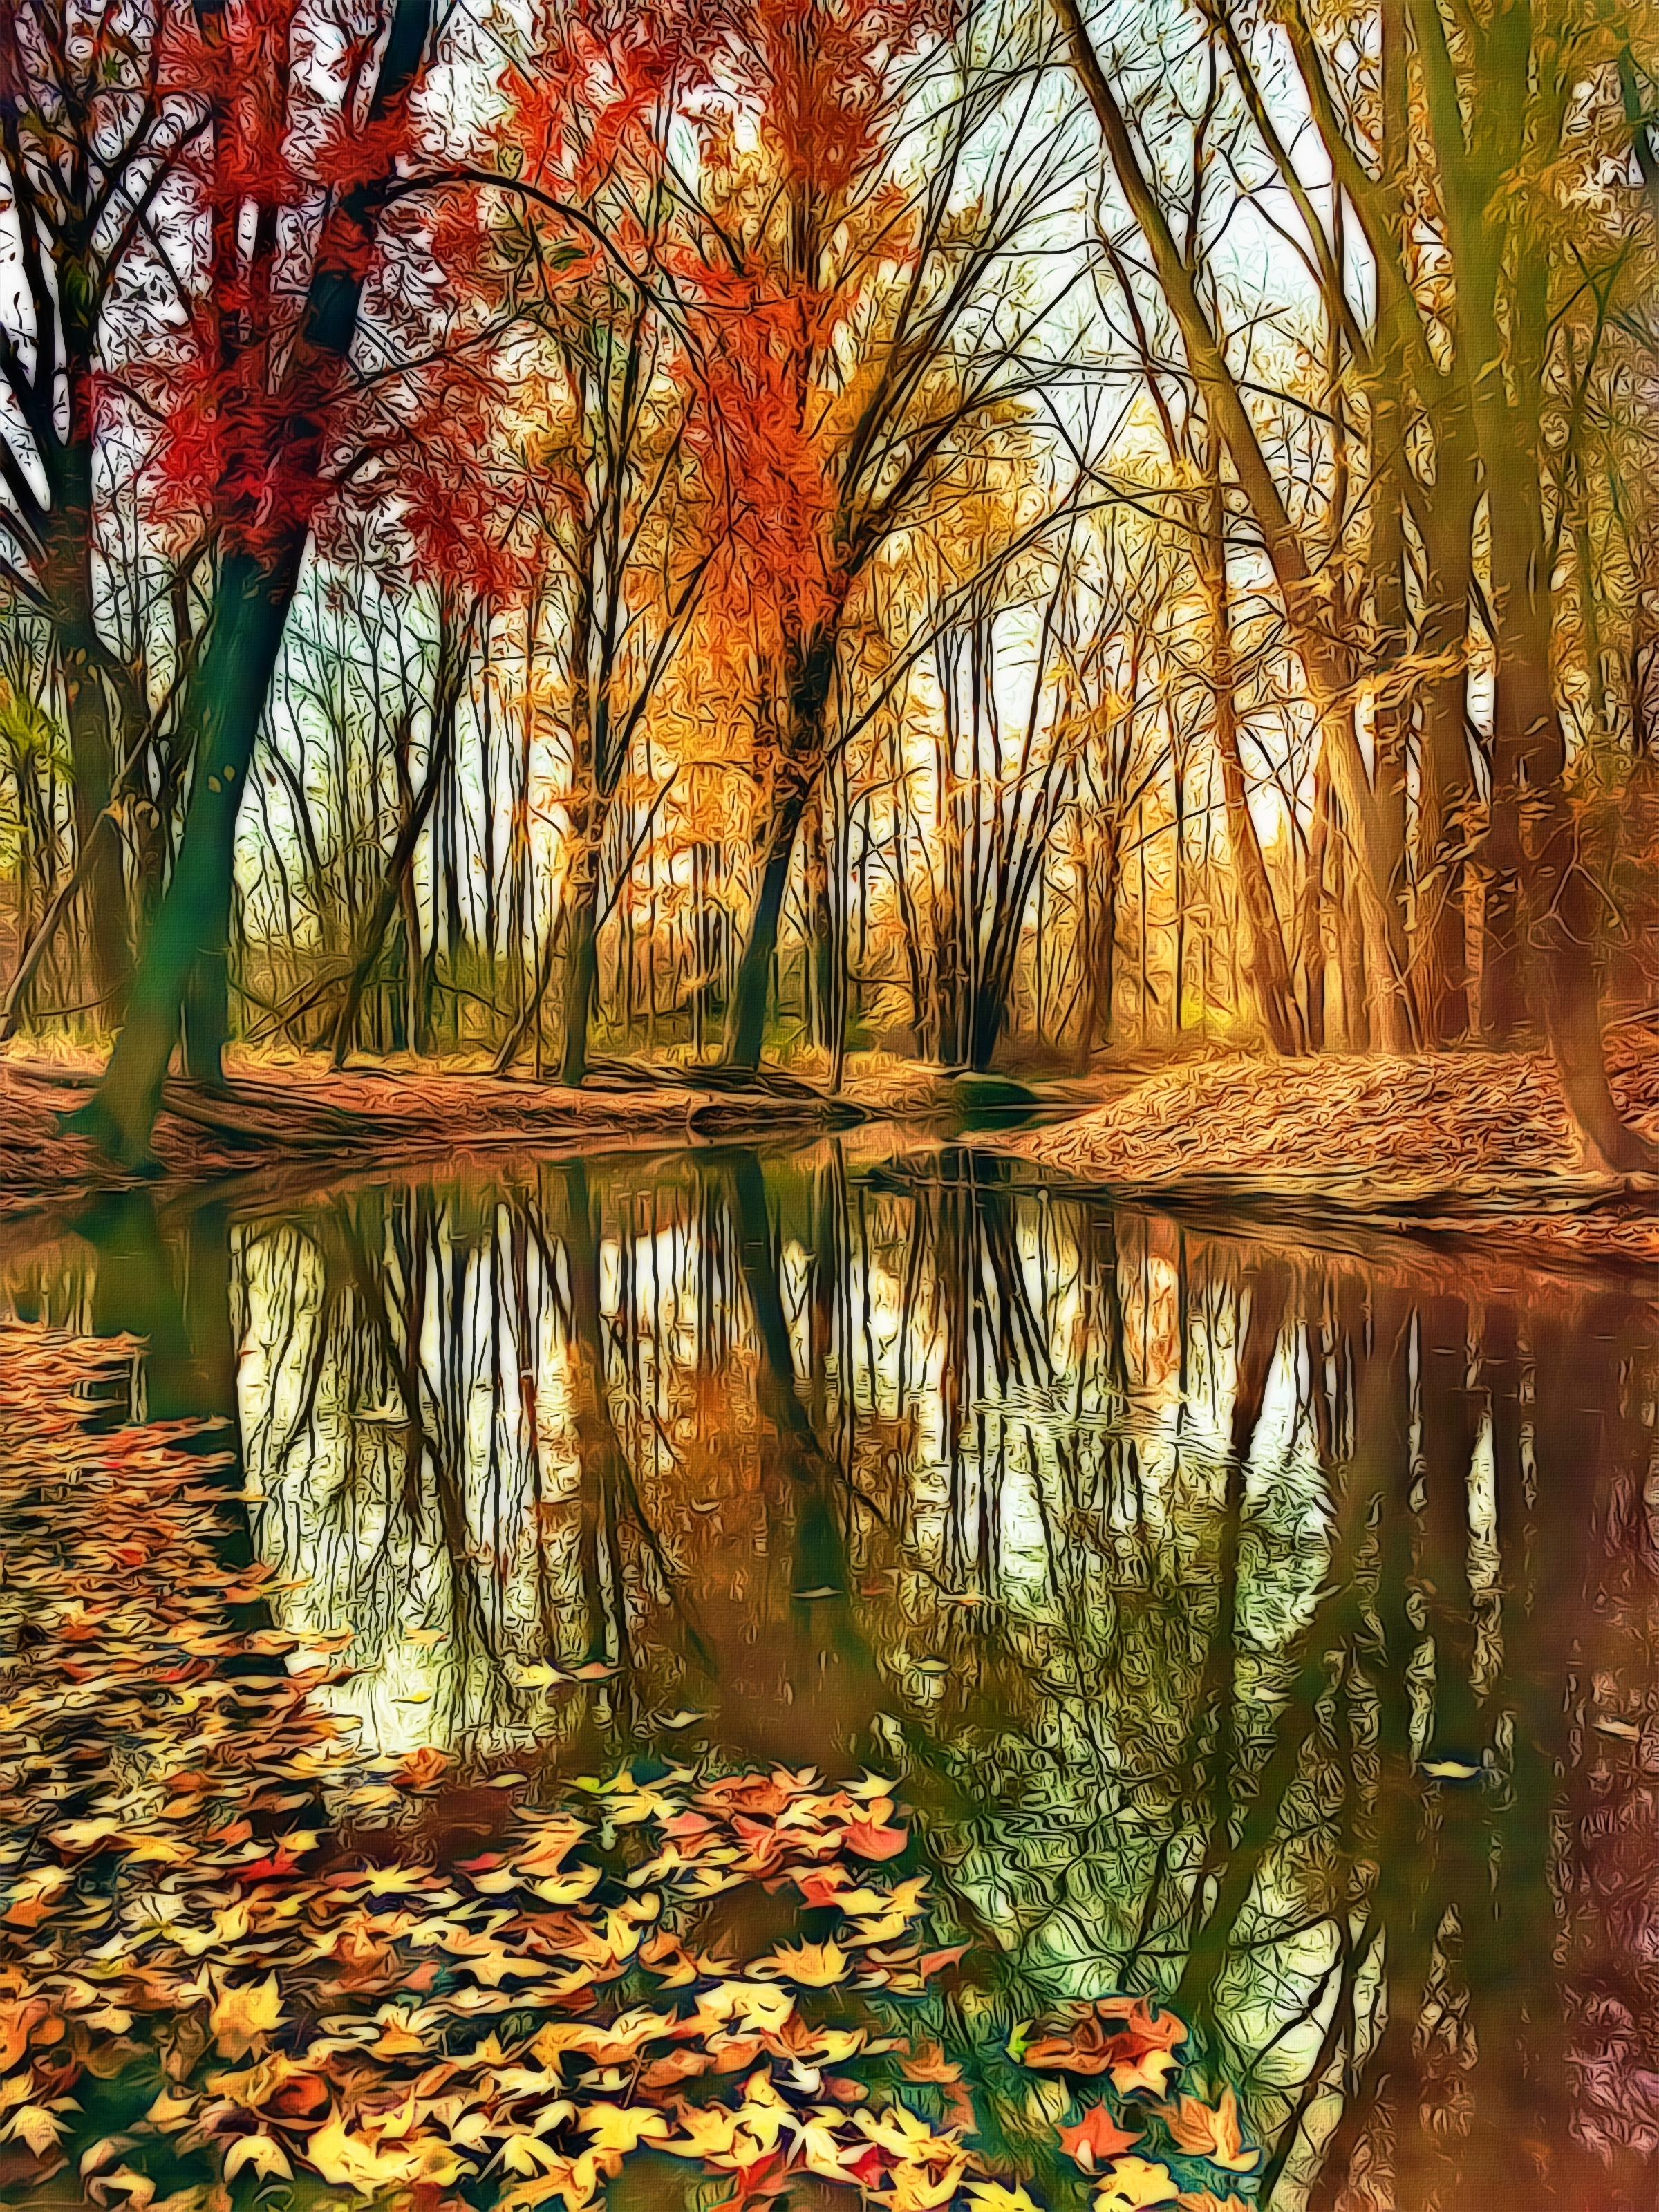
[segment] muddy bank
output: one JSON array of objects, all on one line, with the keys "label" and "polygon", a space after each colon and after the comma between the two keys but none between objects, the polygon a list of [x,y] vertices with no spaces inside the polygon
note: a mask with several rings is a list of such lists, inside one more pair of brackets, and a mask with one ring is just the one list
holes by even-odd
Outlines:
[{"label": "muddy bank", "polygon": [[[167,1085],[153,1141],[163,1186],[198,1182],[291,1161],[356,1166],[444,1158],[473,1152],[636,1140],[674,1143],[847,1125],[865,1118],[865,1109],[780,1077],[743,1090],[672,1077],[581,1089],[465,1073],[349,1070],[337,1073],[303,1064],[284,1068],[233,1066],[229,1088],[221,1093],[176,1080]],[[143,1180],[113,1166],[82,1139],[60,1132],[58,1118],[90,1094],[99,1071],[92,1061],[15,1060],[0,1060],[0,1213]]]},{"label": "muddy bank", "polygon": [[41,1059],[0,1054],[0,1215],[148,1179],[174,1188],[288,1164],[353,1170],[516,1149],[525,1153],[598,1145],[748,1140],[896,1119],[948,1127],[1018,1114],[1077,1112],[1137,1079],[1127,1075],[1032,1085],[870,1054],[849,1060],[840,1089],[770,1067],[751,1077],[715,1066],[679,1066],[597,1060],[583,1089],[461,1067],[360,1066],[335,1073],[321,1059],[277,1063],[232,1053],[228,1088],[217,1093],[178,1079],[167,1084],[152,1145],[161,1176],[143,1178],[114,1167],[82,1139],[61,1133],[58,1119],[90,1095],[102,1063],[88,1056]]},{"label": "muddy bank", "polygon": [[[1552,1065],[1541,1054],[1447,1054],[1266,1062],[1243,1055],[1170,1071],[1059,1125],[976,1135],[975,1146],[1025,1162],[1072,1188],[1237,1211],[1288,1223],[1339,1216],[1401,1226],[1495,1231],[1607,1257],[1659,1258],[1659,1177],[1611,1177],[1589,1170]],[[1647,1025],[1622,1027],[1609,1036],[1609,1076],[1621,1109],[1659,1142],[1659,1034]]]}]

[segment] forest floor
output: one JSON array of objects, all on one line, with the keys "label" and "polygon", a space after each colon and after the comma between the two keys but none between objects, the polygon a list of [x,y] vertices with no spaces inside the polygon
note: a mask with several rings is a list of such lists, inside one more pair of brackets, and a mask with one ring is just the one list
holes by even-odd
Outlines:
[{"label": "forest floor", "polygon": [[[1614,1177],[1589,1171],[1553,1065],[1544,1054],[1442,1053],[1408,1057],[1376,1054],[1273,1063],[1241,1054],[1165,1070],[1097,1108],[1056,1124],[976,1135],[975,1148],[1028,1161],[1071,1188],[1250,1212],[1286,1222],[1341,1218],[1420,1228],[1496,1227],[1592,1258],[1659,1259],[1659,1176]],[[1611,1087],[1624,1114],[1659,1142],[1659,1026],[1626,1023],[1607,1033]]]},{"label": "forest floor", "polygon": [[[1659,1177],[1613,1178],[1587,1171],[1553,1069],[1545,1054],[1465,1052],[1270,1062],[1240,1052],[1031,1086],[1054,1121],[969,1135],[975,1150],[1027,1163],[1070,1188],[1249,1214],[1286,1224],[1336,1218],[1411,1228],[1502,1228],[1571,1256],[1659,1260]],[[738,1088],[717,1069],[598,1062],[588,1088],[493,1076],[482,1067],[358,1066],[335,1073],[319,1057],[286,1061],[233,1052],[225,1093],[169,1081],[154,1141],[165,1182],[176,1187],[284,1166],[377,1168],[495,1152],[750,1139],[872,1119],[921,1121],[1016,1105],[1023,1087],[995,1079],[967,1079],[881,1054],[854,1057],[835,1099],[824,1081],[769,1070],[757,1088]],[[33,1057],[0,1054],[0,1216],[134,1181],[57,1123],[94,1085],[100,1063],[88,1053]],[[1625,1113],[1659,1140],[1659,1024],[1625,1023],[1607,1036],[1612,1088]]]},{"label": "forest floor", "polygon": [[[863,1116],[798,1079],[770,1074],[754,1090],[722,1085],[717,1070],[612,1071],[586,1090],[461,1069],[355,1067],[334,1073],[319,1059],[281,1064],[231,1053],[224,1093],[175,1080],[167,1084],[153,1146],[166,1182],[194,1182],[295,1160],[378,1164],[518,1147],[540,1149],[599,1140],[670,1142],[824,1126]],[[0,1212],[135,1180],[102,1159],[85,1139],[60,1132],[58,1119],[91,1092],[102,1063],[89,1054],[64,1053],[49,1059],[17,1054],[0,1059]],[[918,1110],[926,1091],[916,1087],[908,1110]]]},{"label": "forest floor", "polygon": [[[335,1073],[320,1055],[278,1058],[233,1048],[227,1060],[228,1087],[221,1093],[175,1079],[166,1085],[153,1149],[167,1184],[185,1184],[293,1163],[388,1164],[515,1148],[542,1151],[600,1142],[669,1144],[761,1137],[873,1120],[955,1121],[977,1110],[1018,1110],[1035,1093],[1009,1079],[959,1075],[881,1052],[850,1056],[839,1091],[830,1095],[828,1057],[745,1079],[711,1065],[595,1060],[583,1089],[525,1077],[496,1078],[483,1062],[362,1064]],[[61,1132],[58,1120],[89,1094],[102,1068],[102,1056],[59,1047],[48,1058],[38,1044],[0,1050],[0,1214],[137,1179],[103,1160],[86,1140]],[[1042,1083],[1040,1101],[1051,1113],[1088,1107],[1136,1076]]]}]

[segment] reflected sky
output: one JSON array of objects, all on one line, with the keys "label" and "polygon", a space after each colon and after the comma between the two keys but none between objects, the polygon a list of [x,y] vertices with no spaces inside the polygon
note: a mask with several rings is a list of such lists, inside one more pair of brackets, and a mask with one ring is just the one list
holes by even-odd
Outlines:
[{"label": "reflected sky", "polygon": [[1659,1940],[1656,1940],[1655,1313],[1638,1285],[1540,1277],[1480,1252],[1322,1252],[1006,1186],[992,1165],[950,1151],[890,1162],[828,1142],[772,1156],[738,1149],[513,1165],[448,1181],[386,1182],[301,1202],[106,1200],[58,1245],[13,1261],[7,1295],[20,1313],[150,1340],[134,1376],[141,1413],[234,1417],[246,1548],[276,1567],[272,1612],[347,1674],[328,1694],[378,1751],[433,1745],[494,1771],[584,1773],[631,1750],[897,1773],[926,1833],[934,1878],[976,1938],[984,2001],[1003,2032],[1060,1996],[1150,1989],[1176,2005],[1270,2148],[1253,2201],[1343,2212],[1473,2205],[1649,2206],[1659,2191]]}]

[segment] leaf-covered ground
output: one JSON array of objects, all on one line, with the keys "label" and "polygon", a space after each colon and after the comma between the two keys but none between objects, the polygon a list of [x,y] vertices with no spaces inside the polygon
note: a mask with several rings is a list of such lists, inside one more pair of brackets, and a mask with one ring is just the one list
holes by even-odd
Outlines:
[{"label": "leaf-covered ground", "polygon": [[[687,1094],[651,1091],[588,1093],[548,1084],[498,1079],[484,1073],[330,1071],[321,1062],[279,1066],[233,1056],[231,1090],[221,1096],[176,1080],[167,1084],[155,1139],[155,1158],[170,1181],[197,1182],[290,1161],[350,1164],[433,1158],[606,1135],[684,1139],[687,1127]],[[83,1055],[43,1061],[0,1053],[0,1212],[133,1180],[100,1158],[85,1139],[60,1133],[58,1115],[80,1105],[95,1083],[99,1064]],[[769,1100],[756,1115],[775,1122],[777,1103]]]},{"label": "leaf-covered ground", "polygon": [[[1259,2161],[1231,2092],[1203,2079],[1182,2021],[1143,1997],[1108,1992],[1045,2022],[999,2021],[974,1956],[935,1923],[920,1838],[884,1778],[670,1766],[652,1759],[536,1794],[521,1775],[461,1778],[436,1751],[377,1765],[312,1698],[326,1670],[294,1666],[294,1640],[269,1624],[270,1572],[250,1562],[227,1456],[200,1431],[106,1425],[99,1410],[130,1349],[0,1325],[0,2185],[8,2200],[203,2212],[264,2203],[586,2208],[626,2174],[659,2200],[734,2211],[826,2186],[888,2212],[1126,2212],[1174,2203],[1195,2212],[1249,2203]],[[483,1849],[445,1850],[462,1790]]]},{"label": "leaf-covered ground", "polygon": [[[1659,1223],[1651,1178],[1638,1194],[1628,1181],[1589,1173],[1553,1065],[1540,1054],[1443,1053],[1404,1057],[1381,1054],[1267,1062],[1241,1055],[1166,1071],[1104,1105],[1061,1123],[979,1138],[981,1148],[1017,1155],[1083,1187],[1235,1206],[1271,1200],[1276,1212],[1337,1212],[1417,1222],[1503,1215],[1506,1225],[1591,1251],[1647,1257],[1659,1252]],[[1659,1042],[1649,1029],[1625,1026],[1608,1034],[1609,1078],[1620,1108],[1651,1137],[1659,1128]]]}]

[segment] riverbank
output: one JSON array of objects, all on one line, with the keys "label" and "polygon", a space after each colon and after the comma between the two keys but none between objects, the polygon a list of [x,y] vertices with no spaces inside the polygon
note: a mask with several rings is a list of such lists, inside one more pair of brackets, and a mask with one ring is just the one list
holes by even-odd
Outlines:
[{"label": "riverbank", "polygon": [[[154,1138],[164,1189],[286,1170],[316,1174],[431,1164],[510,1151],[534,1153],[750,1140],[891,1120],[960,1132],[965,1122],[1035,1103],[1050,1117],[1040,1125],[975,1131],[962,1140],[1077,1191],[1230,1212],[1286,1226],[1337,1219],[1398,1228],[1495,1228],[1587,1256],[1659,1260],[1659,1177],[1613,1178],[1588,1171],[1553,1067],[1543,1054],[1468,1053],[1268,1062],[1243,1054],[1109,1072],[1085,1080],[1024,1086],[872,1054],[848,1062],[841,1091],[773,1070],[748,1083],[717,1069],[602,1063],[582,1090],[464,1068],[366,1066],[335,1073],[319,1059],[282,1062],[233,1055],[225,1093],[170,1081]],[[48,1060],[0,1056],[0,1216],[135,1182],[57,1123],[96,1084],[99,1063],[87,1055]],[[1659,1024],[1625,1025],[1609,1036],[1609,1076],[1622,1110],[1659,1141]]]},{"label": "riverbank", "polygon": [[[1659,1257],[1659,1177],[1613,1177],[1589,1170],[1554,1071],[1545,1054],[1471,1052],[1267,1062],[1242,1054],[1165,1071],[1097,1108],[1053,1126],[981,1134],[969,1139],[975,1148],[1029,1163],[1070,1189],[1245,1212],[1283,1222],[1342,1217],[1400,1226],[1463,1228],[1484,1224],[1605,1256]],[[1608,1036],[1609,1079],[1622,1112],[1659,1142],[1659,1030],[1647,1024],[1623,1026]]]},{"label": "riverbank", "polygon": [[[965,1074],[878,1052],[851,1056],[832,1092],[827,1057],[803,1074],[769,1067],[747,1077],[714,1066],[596,1060],[582,1089],[527,1078],[495,1076],[484,1065],[377,1064],[333,1071],[319,1055],[276,1059],[232,1048],[223,1092],[173,1079],[166,1085],[152,1145],[162,1186],[176,1188],[277,1166],[382,1167],[515,1149],[532,1153],[614,1145],[738,1141],[893,1120],[955,1128],[988,1114],[1078,1112],[1139,1079],[1138,1072],[1028,1085],[1003,1077]],[[103,1060],[84,1051],[46,1058],[0,1051],[0,1214],[146,1179],[114,1167],[83,1139],[61,1133],[58,1122],[95,1087]]]},{"label": "riverbank", "polygon": [[[667,1073],[660,1079],[580,1089],[471,1072],[353,1069],[334,1073],[320,1062],[276,1066],[233,1059],[224,1093],[176,1080],[167,1084],[153,1140],[163,1183],[179,1186],[297,1160],[355,1165],[442,1158],[477,1152],[637,1139],[675,1142],[797,1127],[835,1127],[862,1118],[861,1109],[783,1077],[741,1091]],[[58,1119],[91,1093],[99,1064],[88,1058],[0,1059],[0,1213],[75,1193],[128,1185],[140,1179],[110,1164],[85,1139],[61,1132]]]}]

